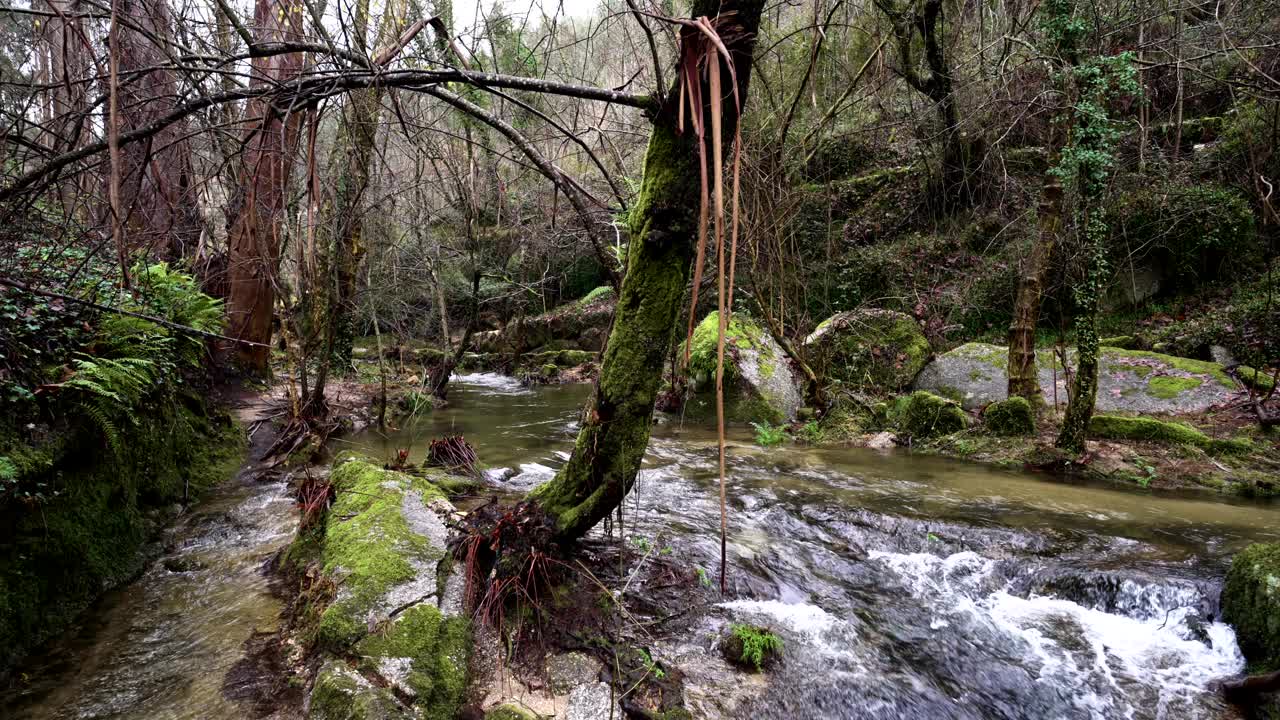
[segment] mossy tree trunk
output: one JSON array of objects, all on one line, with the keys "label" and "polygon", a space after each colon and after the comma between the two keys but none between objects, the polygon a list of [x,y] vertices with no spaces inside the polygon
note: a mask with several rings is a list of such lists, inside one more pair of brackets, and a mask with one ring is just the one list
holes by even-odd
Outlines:
[{"label": "mossy tree trunk", "polygon": [[[554,479],[534,490],[529,499],[552,519],[558,540],[569,541],[579,538],[618,507],[633,484],[649,440],[654,404],[662,378],[662,367],[678,321],[698,231],[699,164],[693,131],[678,132],[678,91],[673,89],[656,115],[646,155],[641,191],[629,219],[631,239],[614,322],[602,361],[601,372],[571,457]],[[717,27],[736,63],[739,97],[746,100],[753,46],[763,6],[762,0],[695,1],[691,14],[713,16],[718,12],[726,20]],[[722,139],[727,145],[734,136],[737,119],[728,100]],[[732,81],[725,71],[724,85]],[[712,97],[704,86],[703,97]]]},{"label": "mossy tree trunk", "polygon": [[1035,333],[1039,319],[1043,294],[1052,258],[1062,226],[1063,200],[1063,187],[1060,179],[1052,170],[1058,164],[1056,151],[1046,172],[1038,213],[1037,238],[1020,278],[1009,333],[1007,397],[1022,397],[1037,408],[1042,401],[1035,353]]},{"label": "mossy tree trunk", "polygon": [[1058,448],[1075,456],[1084,453],[1088,429],[1095,407],[1098,382],[1098,364],[1099,348],[1098,315],[1101,294],[1106,278],[1106,263],[1104,242],[1106,227],[1098,211],[1086,213],[1086,227],[1088,262],[1087,278],[1076,293],[1078,307],[1074,325],[1076,330],[1078,359],[1063,424],[1056,442]]}]

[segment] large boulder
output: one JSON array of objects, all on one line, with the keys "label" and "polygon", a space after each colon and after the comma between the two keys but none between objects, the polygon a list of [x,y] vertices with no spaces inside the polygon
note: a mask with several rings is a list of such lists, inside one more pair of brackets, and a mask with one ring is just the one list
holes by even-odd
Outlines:
[{"label": "large boulder", "polygon": [[616,295],[611,287],[600,287],[578,300],[561,305],[541,315],[513,320],[501,329],[475,333],[471,337],[472,350],[479,353],[519,354],[536,350],[579,350],[598,353],[603,346],[616,304]]},{"label": "large boulder", "polygon": [[[794,421],[803,403],[798,379],[782,349],[769,333],[747,316],[735,312],[731,317],[725,336],[724,385],[726,389],[726,418],[735,422],[781,423]],[[695,329],[692,339],[688,372],[699,397],[695,398],[695,410],[705,410],[714,387],[717,361],[719,314],[713,311]]]},{"label": "large boulder", "polygon": [[[310,561],[312,575],[320,577],[311,587],[330,588],[330,592],[307,596],[300,611],[303,618],[313,618],[315,646],[324,658],[311,692],[310,718],[454,718],[466,688],[471,629],[463,610],[463,579],[448,572],[447,525],[455,511],[444,495],[429,479],[383,469],[363,460],[347,459],[334,466],[331,477],[335,497],[322,531],[304,531],[289,552],[290,562]],[[412,713],[404,711],[396,696],[412,707]],[[354,670],[345,660],[359,658]]]},{"label": "large boulder", "polygon": [[1252,545],[1234,557],[1221,597],[1223,619],[1234,626],[1239,645],[1249,663],[1251,672],[1262,672],[1280,670],[1280,543]]},{"label": "large boulder", "polygon": [[[1102,347],[1096,408],[1102,412],[1117,412],[1181,414],[1198,413],[1230,401],[1237,388],[1220,364],[1141,351]],[[968,343],[940,356],[924,368],[915,381],[914,387],[956,399],[967,409],[974,409],[1007,398],[1007,347],[981,343]],[[1045,404],[1066,404],[1068,396],[1067,378],[1060,361],[1048,351],[1037,352],[1038,375]],[[1074,353],[1068,353],[1068,362],[1074,362]]]},{"label": "large boulder", "polygon": [[932,353],[930,345],[915,319],[903,313],[877,309],[860,309],[836,314],[824,321],[805,340],[806,356],[819,374],[848,384],[882,390],[895,391],[908,387],[928,362]]}]

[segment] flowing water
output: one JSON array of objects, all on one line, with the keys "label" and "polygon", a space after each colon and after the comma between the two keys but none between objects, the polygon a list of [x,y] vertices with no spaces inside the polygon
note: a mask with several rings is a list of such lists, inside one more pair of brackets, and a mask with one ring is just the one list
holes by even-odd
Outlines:
[{"label": "flowing water", "polygon": [[[1253,541],[1280,540],[1280,506],[1192,494],[1179,496],[1068,482],[942,459],[859,449],[757,448],[741,430],[731,437],[729,472],[730,597],[697,636],[666,643],[660,657],[686,671],[692,710],[700,717],[948,719],[1150,719],[1239,718],[1207,688],[1214,679],[1242,671],[1243,663],[1230,628],[1218,621],[1218,594],[1231,554]],[[527,389],[498,375],[460,377],[450,409],[423,418],[388,438],[371,435],[356,440],[365,450],[389,459],[400,446],[420,460],[430,437],[459,432],[475,444],[493,482],[520,491],[544,481],[568,456],[586,386]],[[625,518],[627,534],[700,564],[713,580],[718,562],[719,507],[715,433],[669,421],[658,426]],[[716,631],[727,621],[756,621],[782,631],[788,660],[764,684],[728,674],[714,656]]]},{"label": "flowing water", "polygon": [[[697,717],[774,718],[1237,719],[1207,688],[1213,679],[1239,672],[1243,665],[1230,628],[1218,622],[1217,595],[1231,554],[1251,541],[1280,539],[1280,507],[1196,495],[1178,496],[1071,483],[940,459],[856,449],[756,448],[747,435],[734,432],[729,465],[730,596],[687,637],[662,643],[655,656],[684,670],[691,709]],[[170,533],[167,558],[129,587],[111,593],[80,627],[29,668],[21,692],[0,698],[6,718],[239,718],[251,715],[245,705],[227,698],[225,677],[253,632],[273,629],[280,609],[260,568],[292,534],[293,510],[283,486],[240,479],[197,508]],[[420,461],[432,436],[463,433],[476,447],[494,483],[520,492],[548,478],[568,456],[587,386],[523,388],[509,378],[479,373],[455,378],[449,409],[426,413],[389,437],[368,434],[349,441],[359,449],[390,460],[402,446]],[[626,532],[697,564],[713,578],[719,553],[716,442],[710,431],[667,422],[658,426],[635,493],[627,501]],[[729,673],[714,651],[716,633],[728,621],[754,621],[779,630],[786,642],[786,661],[764,681]]]},{"label": "flowing water", "polygon": [[83,616],[79,625],[21,670],[15,688],[0,695],[0,718],[16,720],[172,720],[237,719],[251,716],[246,704],[231,699],[235,689],[227,687],[228,673],[244,654],[246,642],[257,632],[276,630],[283,605],[270,588],[265,566],[275,553],[293,539],[297,512],[283,480],[259,481],[253,473],[243,472],[184,514],[162,537],[163,554],[138,580],[110,592]]}]

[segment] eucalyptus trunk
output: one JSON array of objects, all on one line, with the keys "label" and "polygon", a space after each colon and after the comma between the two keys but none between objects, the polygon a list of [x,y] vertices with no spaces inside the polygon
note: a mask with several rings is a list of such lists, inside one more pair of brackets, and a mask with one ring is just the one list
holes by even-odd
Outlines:
[{"label": "eucalyptus trunk", "polygon": [[[257,374],[267,374],[277,273],[280,254],[283,210],[302,120],[302,111],[282,115],[267,98],[249,102],[245,115],[250,124],[246,132],[244,159],[240,171],[240,195],[228,235],[229,258],[228,336],[253,343],[236,343],[232,348],[240,369]],[[300,8],[291,0],[256,0],[254,26],[260,42],[299,41],[302,37]],[[252,59],[250,86],[286,83],[301,74],[303,53],[289,53]]]},{"label": "eucalyptus trunk", "polygon": [[[700,188],[698,153],[692,131],[679,132],[677,115],[680,92],[673,90],[656,116],[646,154],[641,191],[629,217],[631,239],[614,322],[602,360],[601,372],[572,454],[555,478],[532,492],[530,499],[552,519],[557,539],[568,542],[582,536],[617,508],[631,488],[649,442],[654,404],[662,380],[663,364],[677,325],[697,239]],[[763,5],[763,0],[730,0],[722,4],[698,0],[692,10],[693,16],[718,14],[726,20],[718,27],[737,68],[738,96],[746,100],[752,53]],[[727,145],[734,136],[737,116],[728,110],[722,138]],[[712,96],[704,86],[703,97]]]}]

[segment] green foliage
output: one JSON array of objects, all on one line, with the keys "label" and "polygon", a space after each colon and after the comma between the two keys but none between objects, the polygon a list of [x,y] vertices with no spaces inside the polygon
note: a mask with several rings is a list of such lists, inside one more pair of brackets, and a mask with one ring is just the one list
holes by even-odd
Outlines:
[{"label": "green foliage", "polygon": [[798,436],[801,441],[810,444],[820,444],[824,441],[825,435],[824,431],[820,423],[816,420],[810,420],[801,427]]},{"label": "green foliage", "polygon": [[1116,259],[1121,256],[1152,257],[1167,270],[1177,289],[1184,291],[1229,273],[1256,269],[1265,255],[1265,247],[1256,231],[1253,211],[1246,200],[1236,190],[1212,184],[1198,184],[1186,187],[1170,184],[1151,186],[1147,182],[1143,187],[1123,194],[1109,211],[1112,221],[1111,255]]},{"label": "green foliage", "polygon": [[753,668],[758,672],[778,658],[783,650],[783,642],[781,638],[767,629],[752,625],[735,623],[730,626],[729,636],[725,645],[729,659],[737,664]]},{"label": "green foliage", "polygon": [[755,441],[759,446],[768,447],[780,444],[790,438],[785,426],[775,426],[768,423],[754,423],[750,423],[754,429],[755,435]]},{"label": "green foliage", "polygon": [[1225,346],[1238,361],[1257,367],[1266,367],[1280,360],[1280,276],[1272,270],[1272,277],[1264,276],[1248,282],[1243,282],[1207,300],[1207,307],[1198,307],[1193,304],[1179,309],[1178,316],[1150,332],[1149,341],[1163,352],[1189,357],[1203,356],[1210,345]]},{"label": "green foliage", "polygon": [[582,305],[589,305],[607,299],[611,299],[617,295],[612,286],[599,286],[593,289],[578,301]]}]

